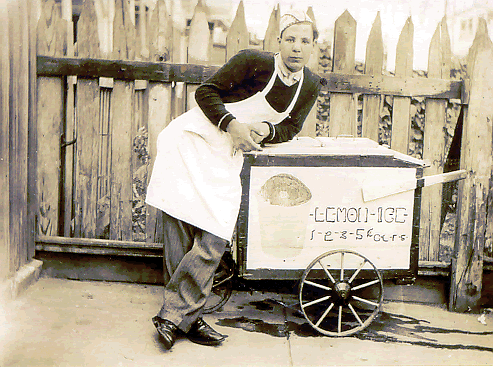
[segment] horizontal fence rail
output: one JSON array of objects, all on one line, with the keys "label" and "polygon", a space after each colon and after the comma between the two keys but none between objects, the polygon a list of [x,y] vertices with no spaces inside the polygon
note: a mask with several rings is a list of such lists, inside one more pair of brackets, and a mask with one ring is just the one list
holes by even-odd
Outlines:
[{"label": "horizontal fence rail", "polygon": [[[220,66],[210,66],[187,64],[179,64],[99,59],[59,58],[44,56],[37,56],[37,71],[39,76],[75,76],[83,78],[92,78],[105,77],[123,80],[143,80],[159,82],[181,82],[193,84],[201,84],[210,77],[218,70]],[[441,99],[453,99],[460,100],[463,95],[464,82],[453,80],[407,77],[360,75],[351,75],[339,73],[318,73],[324,80],[322,89],[329,92],[376,95],[387,95],[413,97],[423,97]]]}]

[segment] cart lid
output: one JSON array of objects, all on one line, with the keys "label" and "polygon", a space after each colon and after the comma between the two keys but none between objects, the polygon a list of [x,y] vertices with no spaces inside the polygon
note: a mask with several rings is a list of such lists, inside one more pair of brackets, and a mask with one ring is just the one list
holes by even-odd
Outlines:
[{"label": "cart lid", "polygon": [[246,154],[261,155],[286,155],[301,156],[305,155],[316,156],[377,156],[396,159],[421,166],[426,166],[424,161],[402,153],[395,151],[372,140],[367,138],[339,137],[295,137],[294,139],[287,142],[276,144],[267,144],[262,151],[251,152]]}]

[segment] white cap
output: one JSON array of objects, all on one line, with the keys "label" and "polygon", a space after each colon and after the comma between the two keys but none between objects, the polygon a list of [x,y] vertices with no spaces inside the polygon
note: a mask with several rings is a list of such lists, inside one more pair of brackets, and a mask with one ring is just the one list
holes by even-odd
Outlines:
[{"label": "white cap", "polygon": [[308,23],[312,25],[313,29],[316,34],[318,33],[313,19],[311,19],[309,15],[304,11],[300,9],[290,9],[283,14],[280,19],[280,29],[279,36],[280,38],[284,30],[291,26],[295,24],[304,23]]}]

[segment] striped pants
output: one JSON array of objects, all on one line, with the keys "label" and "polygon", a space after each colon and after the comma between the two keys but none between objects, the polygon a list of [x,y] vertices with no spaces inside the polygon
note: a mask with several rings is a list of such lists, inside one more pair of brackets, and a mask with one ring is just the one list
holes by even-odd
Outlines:
[{"label": "striped pants", "polygon": [[214,275],[228,243],[229,242],[194,226],[170,216],[162,211],[163,216],[164,264],[165,279],[164,302],[158,316],[172,322],[184,332],[188,332],[191,326],[201,315],[204,306],[211,291]]}]

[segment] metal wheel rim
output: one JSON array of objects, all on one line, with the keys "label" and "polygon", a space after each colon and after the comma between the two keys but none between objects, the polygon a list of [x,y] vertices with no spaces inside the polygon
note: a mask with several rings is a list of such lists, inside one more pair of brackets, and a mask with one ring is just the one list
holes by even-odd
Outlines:
[{"label": "metal wheel rim", "polygon": [[[368,258],[356,251],[339,249],[330,251],[320,255],[311,262],[305,270],[301,278],[299,290],[299,301],[301,310],[305,318],[313,328],[324,335],[341,337],[350,335],[358,332],[367,327],[380,312],[383,299],[383,280],[380,272]],[[368,287],[378,285],[378,293],[377,302],[371,301],[374,307],[369,316],[362,321],[352,305],[348,300],[347,314],[351,313],[357,321],[358,326],[346,330],[342,330],[342,313],[345,305],[340,306],[334,301],[324,312],[321,317],[316,320],[307,313],[306,309],[315,304],[329,299],[333,296],[335,284],[340,284],[345,282],[343,260],[346,253],[361,258],[362,262],[359,269],[356,270],[348,280],[352,285],[357,278],[358,274],[366,264],[370,265],[370,269],[375,275],[375,279],[361,285],[356,286],[348,298],[354,299],[356,290],[362,289]],[[310,272],[316,264],[320,264],[332,287],[325,287],[326,295],[318,299],[308,302],[304,299],[303,292],[306,285],[314,285],[307,278]],[[341,269],[337,269],[336,274],[339,274],[339,281],[336,281],[334,276],[324,268],[321,262],[322,259],[331,256],[338,256],[339,253],[341,257]],[[324,329],[320,325],[329,315],[331,311],[337,311],[337,331],[333,331]],[[357,296],[356,301],[361,302],[366,300]],[[332,288],[330,291],[326,288]],[[366,286],[365,284],[371,284]]]},{"label": "metal wheel rim", "polygon": [[[218,287],[211,290],[211,293],[204,307],[203,313],[208,314],[216,311],[222,307],[228,301],[231,296],[233,288],[233,280],[229,279]],[[220,295],[215,292],[221,291]]]}]

